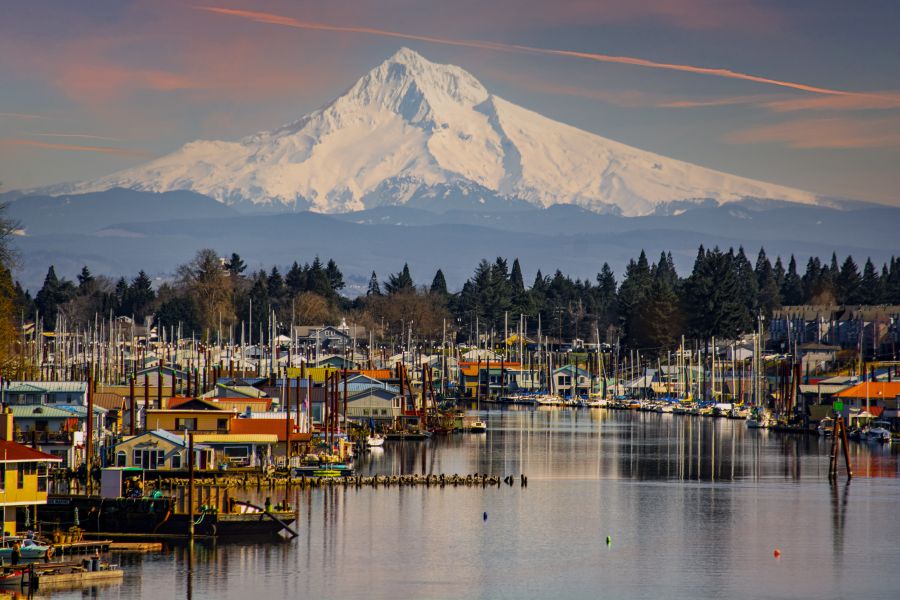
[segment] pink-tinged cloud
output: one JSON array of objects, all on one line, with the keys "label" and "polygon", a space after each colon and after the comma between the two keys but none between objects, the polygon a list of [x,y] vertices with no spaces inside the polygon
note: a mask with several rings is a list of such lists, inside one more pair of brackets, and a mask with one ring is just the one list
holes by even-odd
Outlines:
[{"label": "pink-tinged cloud", "polygon": [[146,158],[154,155],[143,151],[125,148],[101,146],[67,144],[63,143],[45,142],[36,140],[9,138],[0,139],[0,146],[20,146],[31,147],[41,149],[95,153],[111,155]]},{"label": "pink-tinged cloud", "polygon": [[816,86],[743,73],[726,69],[695,66],[675,63],[659,62],[641,58],[564,50],[540,48],[521,45],[403,33],[399,32],[369,27],[343,26],[300,20],[292,17],[257,11],[205,6],[197,6],[196,10],[247,19],[256,22],[307,30],[328,31],[342,33],[355,33],[438,44],[508,52],[516,52],[585,59],[601,62],[713,76],[746,81],[824,95],[854,95],[854,92]]},{"label": "pink-tinged cloud", "polygon": [[891,148],[900,147],[900,118],[858,119],[833,117],[829,118],[805,119],[743,129],[727,134],[725,141],[737,144],[764,143],[775,143],[798,149],[840,149]]},{"label": "pink-tinged cloud", "polygon": [[0,112],[0,118],[7,118],[27,120],[44,119],[42,118],[46,118],[42,115],[23,113],[4,112]]},{"label": "pink-tinged cloud", "polygon": [[88,139],[104,141],[123,141],[119,138],[91,134],[69,133],[45,132],[23,132],[27,135],[32,136],[63,138],[71,138]]}]

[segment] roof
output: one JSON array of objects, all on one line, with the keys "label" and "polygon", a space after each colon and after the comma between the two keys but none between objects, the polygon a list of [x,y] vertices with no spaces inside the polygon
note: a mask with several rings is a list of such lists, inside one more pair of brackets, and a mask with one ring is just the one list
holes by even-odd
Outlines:
[{"label": "roof", "polygon": [[92,401],[95,406],[99,406],[108,410],[117,410],[122,409],[125,405],[126,400],[123,396],[113,393],[95,393],[92,398]]},{"label": "roof", "polygon": [[[156,430],[148,431],[135,436],[128,437],[124,439],[118,444],[116,446],[126,442],[130,442],[143,437],[157,437],[165,440],[178,447],[187,448],[189,444],[182,435],[181,435],[157,428]],[[202,445],[195,443],[195,448],[203,448]]]},{"label": "roof", "polygon": [[222,407],[207,399],[184,397],[171,397],[166,402],[167,410],[222,410]]},{"label": "roof", "polygon": [[0,457],[0,462],[33,462],[35,461],[60,462],[62,458],[32,449],[25,445],[10,441],[0,440],[0,453],[2,453],[2,457]]},{"label": "roof", "polygon": [[[282,442],[285,440],[286,425],[284,419],[267,418],[245,419],[234,419],[231,428],[231,434],[245,435],[272,434],[277,436],[277,441]],[[291,439],[304,441],[311,438],[311,434],[303,434],[294,432],[294,419],[290,419]]]},{"label": "roof", "polygon": [[55,418],[67,419],[68,418],[75,418],[71,411],[59,408],[55,406],[41,405],[14,405],[8,407],[12,412],[14,419],[38,418],[42,419]]},{"label": "roof", "polygon": [[56,381],[10,381],[5,392],[22,393],[86,393],[87,389],[87,382]]},{"label": "roof", "polygon": [[210,443],[218,444],[229,443],[245,443],[268,444],[277,443],[279,437],[275,434],[195,434],[194,437],[195,442],[211,444]]},{"label": "roof", "polygon": [[867,381],[859,383],[834,395],[834,397],[843,398],[864,398],[868,396],[870,398],[894,398],[900,395],[900,382]]}]

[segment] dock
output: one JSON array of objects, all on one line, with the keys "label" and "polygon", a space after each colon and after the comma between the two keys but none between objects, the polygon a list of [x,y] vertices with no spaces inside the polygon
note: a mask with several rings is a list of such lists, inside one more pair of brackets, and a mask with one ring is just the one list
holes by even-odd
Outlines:
[{"label": "dock", "polygon": [[58,572],[35,573],[35,587],[40,590],[80,587],[86,585],[113,584],[121,582],[125,573],[120,569],[108,569],[97,571],[88,571],[74,570],[68,573]]},{"label": "dock", "polygon": [[101,553],[107,552],[110,548],[111,540],[105,539],[100,540],[84,540],[75,542],[59,543],[52,544],[55,556],[68,556]]},{"label": "dock", "polygon": [[157,552],[162,551],[164,545],[160,542],[130,542],[119,541],[109,543],[108,548],[110,552],[131,553],[140,553]]}]

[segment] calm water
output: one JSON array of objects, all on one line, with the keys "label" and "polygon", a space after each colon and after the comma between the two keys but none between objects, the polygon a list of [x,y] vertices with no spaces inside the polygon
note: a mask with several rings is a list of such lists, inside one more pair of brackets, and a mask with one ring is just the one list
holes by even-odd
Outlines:
[{"label": "calm water", "polygon": [[339,489],[292,492],[300,509],[300,537],[289,543],[199,545],[169,549],[166,553],[122,559],[128,571],[122,586],[53,594],[53,598],[492,598],[900,598],[900,485],[896,448],[852,445],[856,476],[850,485],[830,486],[827,482],[828,441],[747,429],[743,422],[629,412],[554,409],[488,412],[488,435],[457,435],[424,443],[390,443],[358,464],[364,473],[456,473],[527,474],[528,487]]}]

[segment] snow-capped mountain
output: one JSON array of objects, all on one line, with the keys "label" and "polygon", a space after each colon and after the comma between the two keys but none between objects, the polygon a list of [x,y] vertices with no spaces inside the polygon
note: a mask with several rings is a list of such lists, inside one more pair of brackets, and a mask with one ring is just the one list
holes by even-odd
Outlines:
[{"label": "snow-capped mountain", "polygon": [[475,77],[457,66],[435,64],[405,47],[357,81],[347,92],[326,106],[273,131],[259,133],[237,141],[195,141],[152,162],[92,181],[55,187],[54,193],[90,192],[119,187],[150,191],[192,190],[223,202],[331,213],[354,211],[394,204],[444,203],[449,209],[468,203],[523,201],[541,207],[568,203],[598,212],[610,212],[630,216],[644,215],[695,202],[731,202],[750,197],[816,204],[815,194],[727,174],[646,152],[541,116],[490,93]]}]

